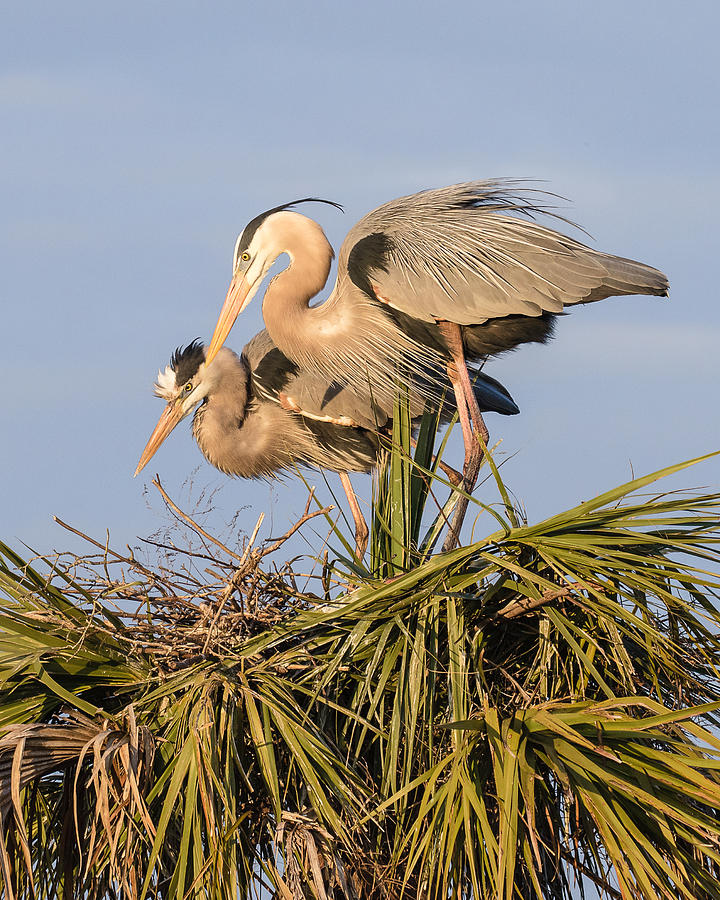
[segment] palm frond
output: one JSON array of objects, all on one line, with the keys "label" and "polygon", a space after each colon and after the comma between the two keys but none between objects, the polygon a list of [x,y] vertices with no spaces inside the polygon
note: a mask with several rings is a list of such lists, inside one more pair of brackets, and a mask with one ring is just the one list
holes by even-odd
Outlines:
[{"label": "palm frond", "polygon": [[387,461],[377,480],[369,571],[350,570],[344,591],[299,591],[291,570],[265,571],[261,550],[222,551],[208,568],[150,566],[107,552],[88,560],[27,562],[0,544],[0,811],[3,827],[0,861],[7,897],[232,898],[251,896],[263,883],[279,897],[568,898],[590,882],[603,897],[716,897],[720,867],[720,649],[719,572],[720,494],[648,492],[652,484],[698,460],[643,477],[536,524],[522,524],[493,465],[498,501],[481,507],[492,533],[444,555],[431,552],[449,509],[434,453],[438,422],[425,418],[412,449],[410,419],[399,402]]}]

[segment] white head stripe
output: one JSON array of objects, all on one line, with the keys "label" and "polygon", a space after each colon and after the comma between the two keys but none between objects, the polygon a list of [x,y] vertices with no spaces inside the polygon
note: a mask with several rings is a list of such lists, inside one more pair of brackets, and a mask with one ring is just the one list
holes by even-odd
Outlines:
[{"label": "white head stripe", "polygon": [[238,254],[240,242],[242,237],[242,233],[238,235],[235,245],[233,255],[233,275],[234,275],[238,260]]},{"label": "white head stripe", "polygon": [[165,371],[158,371],[157,382],[155,386],[155,394],[165,399],[171,399],[177,391],[176,376],[174,371],[170,366],[166,366]]}]

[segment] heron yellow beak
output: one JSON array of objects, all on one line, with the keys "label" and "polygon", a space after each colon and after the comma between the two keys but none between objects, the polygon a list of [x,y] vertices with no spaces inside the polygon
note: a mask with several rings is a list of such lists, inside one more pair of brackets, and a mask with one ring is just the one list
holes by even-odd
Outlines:
[{"label": "heron yellow beak", "polygon": [[176,426],[183,418],[182,403],[178,400],[169,402],[162,414],[144,449],[134,474],[134,478],[145,467],[162,443]]},{"label": "heron yellow beak", "polygon": [[206,354],[205,364],[209,365],[223,345],[235,321],[249,301],[248,295],[252,287],[243,274],[238,273],[233,277],[217,322],[212,339]]}]

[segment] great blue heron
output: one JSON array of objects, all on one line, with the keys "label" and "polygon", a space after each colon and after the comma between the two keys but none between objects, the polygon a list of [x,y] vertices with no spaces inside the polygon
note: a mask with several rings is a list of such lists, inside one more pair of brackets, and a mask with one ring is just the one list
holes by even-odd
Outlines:
[{"label": "great blue heron", "polygon": [[319,224],[290,209],[315,197],[274,207],[251,221],[236,240],[232,281],[207,354],[212,361],[237,317],[253,297],[274,261],[285,252],[291,264],[269,284],[263,299],[263,316],[272,340],[288,358],[330,380],[338,380],[388,405],[399,370],[421,369],[423,376],[448,374],[454,390],[465,443],[465,488],[473,488],[483,450],[472,431],[487,441],[488,434],[472,390],[466,362],[503,352],[523,342],[545,342],[551,335],[555,317],[566,305],[589,302],[620,294],[668,294],[666,275],[644,264],[597,251],[534,221],[534,216],[550,209],[505,181],[477,181],[426,191],[391,201],[366,215],[350,230],[340,250],[336,283],[328,299],[317,307],[308,306],[327,281],[334,252]]},{"label": "great blue heron", "polygon": [[[363,557],[367,541],[367,527],[347,475],[348,471],[367,472],[376,464],[381,435],[386,431],[390,420],[375,404],[314,373],[303,372],[277,349],[265,330],[246,344],[241,356],[224,347],[210,363],[203,345],[196,341],[174,352],[169,366],[159,373],[155,393],[168,402],[141,456],[135,475],[141,471],[176,425],[194,410],[193,435],[208,461],[226,474],[247,478],[268,477],[279,472],[304,467],[338,471],[355,521],[357,556]],[[481,373],[475,373],[474,399],[482,409],[509,415],[519,412],[511,396],[500,383]],[[450,403],[442,409],[446,420],[454,410]]]}]

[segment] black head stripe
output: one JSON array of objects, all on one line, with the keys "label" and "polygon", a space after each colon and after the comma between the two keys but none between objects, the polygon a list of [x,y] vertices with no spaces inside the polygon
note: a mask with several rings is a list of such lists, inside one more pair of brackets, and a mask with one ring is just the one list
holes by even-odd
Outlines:
[{"label": "black head stripe", "polygon": [[205,360],[205,348],[203,343],[198,338],[184,348],[177,348],[171,358],[170,365],[175,373],[177,387],[181,386],[194,377],[200,366]]},{"label": "black head stripe", "polygon": [[275,213],[292,208],[303,203],[314,202],[323,203],[334,207],[341,211],[345,211],[343,207],[335,202],[317,198],[310,197],[293,201],[273,208],[262,213],[249,222],[243,231],[237,249],[237,253],[241,253],[248,248],[257,230],[267,217]]}]

